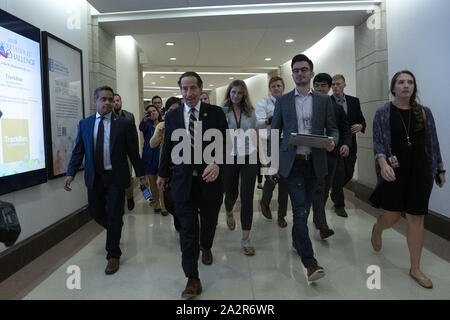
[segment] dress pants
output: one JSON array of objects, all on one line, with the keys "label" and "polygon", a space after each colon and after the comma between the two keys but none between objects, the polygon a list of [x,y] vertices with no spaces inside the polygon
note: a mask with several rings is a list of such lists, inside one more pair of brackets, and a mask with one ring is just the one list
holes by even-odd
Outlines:
[{"label": "dress pants", "polygon": [[336,168],[338,155],[334,152],[327,152],[327,160],[328,172],[327,176],[323,179],[317,179],[316,187],[313,196],[312,200],[313,214],[313,221],[316,229],[329,228],[327,222],[326,218],[325,207],[328,197],[329,192],[334,176]]},{"label": "dress pants", "polygon": [[[225,208],[227,212],[231,212],[236,202],[240,191],[241,208],[240,213],[242,230],[249,231],[251,229],[253,218],[253,207],[254,191],[258,168],[257,164],[228,164],[224,166],[224,177],[225,199]],[[240,187],[239,186],[239,177],[241,178]],[[248,163],[247,158],[246,159],[246,163]]]},{"label": "dress pants", "polygon": [[309,235],[309,231],[307,225],[311,204],[310,200],[315,190],[317,178],[314,173],[313,165],[311,160],[302,160],[296,159],[294,163],[287,181],[288,190],[292,205],[293,213],[293,219],[292,238],[298,250],[298,252],[305,267],[310,263],[316,261],[314,257],[314,253]]},{"label": "dress pants", "polygon": [[134,185],[133,170],[131,162],[129,158],[128,157],[128,162],[130,174],[130,185],[125,191],[127,200],[133,199],[134,197]]},{"label": "dress pants", "polygon": [[112,171],[106,171],[101,175],[96,176],[93,188],[88,190],[88,200],[89,212],[93,219],[107,230],[107,238],[106,242],[107,260],[111,258],[120,258],[122,253],[119,246],[121,237],[123,222],[125,195],[125,190],[112,182]]},{"label": "dress pants", "polygon": [[[278,184],[278,218],[283,218],[286,216],[287,210],[288,192],[286,182],[284,178],[280,177]],[[277,184],[267,178],[266,178],[263,189],[262,199],[262,203],[269,206],[272,198],[273,192]]]},{"label": "dress pants", "polygon": [[338,156],[335,174],[332,184],[331,198],[336,208],[344,208],[345,206],[344,192],[343,189],[346,184],[352,179],[357,158],[356,154],[351,154],[345,158]]},{"label": "dress pants", "polygon": [[221,193],[212,199],[202,194],[202,189],[200,181],[201,177],[192,177],[192,185],[189,199],[184,202],[175,201],[175,213],[180,225],[180,242],[182,254],[182,266],[186,277],[199,278],[198,267],[198,261],[201,245],[206,251],[212,248],[219,213],[223,200],[223,194]]}]

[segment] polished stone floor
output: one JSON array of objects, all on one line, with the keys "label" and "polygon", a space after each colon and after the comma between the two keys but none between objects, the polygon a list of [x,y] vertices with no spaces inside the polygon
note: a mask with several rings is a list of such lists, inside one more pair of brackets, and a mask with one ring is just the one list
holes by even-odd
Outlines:
[{"label": "polished stone floor", "polygon": [[[240,249],[241,233],[239,219],[235,231],[229,231],[225,222],[225,213],[221,211],[213,248],[214,264],[206,267],[199,262],[199,270],[204,292],[198,299],[269,300],[338,299],[450,299],[450,266],[449,261],[450,243],[426,231],[426,245],[422,257],[422,271],[432,279],[435,287],[431,290],[424,289],[409,277],[409,254],[404,232],[404,221],[400,222],[397,230],[391,229],[383,232],[383,250],[376,254],[371,247],[370,234],[375,218],[373,214],[377,212],[347,192],[349,219],[336,216],[328,203],[327,214],[329,225],[337,232],[325,242],[321,240],[317,231],[313,230],[311,216],[309,225],[311,238],[318,263],[325,268],[326,276],[313,284],[307,282],[304,269],[298,256],[292,249],[291,240],[292,213],[288,212],[288,227],[284,229],[279,228],[275,218],[271,221],[264,219],[256,205],[251,239],[257,253],[251,257],[245,256]],[[138,198],[136,207],[131,213],[126,210],[121,247],[123,254],[119,271],[110,277],[104,274],[106,264],[104,246],[107,233],[91,222],[57,246],[0,284],[0,299],[163,299],[168,300],[179,299],[186,282],[181,266],[181,256],[178,233],[174,230],[172,217],[154,214],[152,209],[142,198]],[[380,271],[380,289],[367,289],[368,278],[373,274],[367,272],[368,266],[378,266]],[[79,266],[81,289],[68,290],[67,282],[73,279],[67,271],[70,266]],[[255,205],[261,197],[261,190],[255,193]],[[273,208],[277,207],[273,200]]]}]

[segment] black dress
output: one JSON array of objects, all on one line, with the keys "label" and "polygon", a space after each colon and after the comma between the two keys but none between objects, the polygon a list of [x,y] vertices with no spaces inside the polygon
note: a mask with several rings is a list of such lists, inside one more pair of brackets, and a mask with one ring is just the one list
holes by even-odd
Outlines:
[{"label": "black dress", "polygon": [[[428,214],[428,204],[431,193],[433,182],[428,170],[429,166],[426,154],[425,130],[416,131],[417,125],[415,118],[411,110],[401,110],[391,103],[390,110],[391,144],[391,149],[392,155],[396,156],[400,165],[399,167],[394,169],[396,180],[392,182],[383,180],[378,186],[374,193],[371,197],[371,201],[375,207],[380,207],[385,210],[403,212],[414,215],[424,215]],[[407,135],[409,125],[409,140],[412,145],[408,146]]]}]

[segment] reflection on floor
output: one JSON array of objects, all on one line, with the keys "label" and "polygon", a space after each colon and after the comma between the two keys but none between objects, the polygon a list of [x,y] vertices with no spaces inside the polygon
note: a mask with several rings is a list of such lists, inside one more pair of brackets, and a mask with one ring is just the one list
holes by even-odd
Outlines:
[{"label": "reflection on floor", "polygon": [[[339,217],[327,206],[328,223],[335,231],[335,235],[325,241],[321,241],[318,232],[314,229],[310,218],[310,233],[317,260],[325,268],[326,277],[312,284],[308,284],[300,259],[292,249],[291,240],[292,214],[288,213],[288,228],[282,229],[278,228],[275,217],[272,221],[265,220],[256,204],[251,239],[257,253],[252,257],[244,256],[240,249],[240,230],[239,215],[235,213],[237,229],[231,232],[225,224],[225,213],[221,212],[213,248],[214,264],[206,267],[199,262],[199,270],[204,292],[198,299],[284,299],[288,300],[307,299],[450,299],[450,272],[448,254],[440,257],[424,248],[422,259],[422,269],[432,280],[435,287],[431,290],[424,289],[409,277],[409,254],[405,237],[401,232],[391,229],[383,233],[383,250],[376,254],[371,247],[370,234],[375,218],[371,208],[348,194],[351,201],[348,206],[349,219]],[[174,230],[172,217],[156,215],[143,199],[138,199],[135,210],[125,213],[121,248],[123,252],[120,269],[115,275],[109,276],[104,274],[106,263],[104,250],[106,233],[91,222],[78,232],[22,270],[0,284],[0,299],[179,299],[186,282],[181,266],[181,257],[178,233]],[[78,266],[81,273],[81,289],[68,290],[67,284],[71,279],[67,269],[71,266]],[[369,265],[380,267],[380,289],[368,289],[367,283],[372,274],[367,272]],[[426,231],[426,239],[433,242],[443,252],[450,252],[450,243]],[[71,243],[86,239],[89,234],[92,240],[79,243],[79,248],[66,249]],[[48,271],[33,276],[33,270],[44,269]],[[255,195],[255,205],[262,195],[259,189]]]}]

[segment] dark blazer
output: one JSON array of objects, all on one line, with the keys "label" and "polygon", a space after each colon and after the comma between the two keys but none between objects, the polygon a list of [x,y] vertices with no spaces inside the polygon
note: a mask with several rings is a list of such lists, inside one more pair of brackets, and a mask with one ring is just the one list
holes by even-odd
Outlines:
[{"label": "dark blazer", "polygon": [[338,144],[336,149],[334,150],[338,151],[339,146],[345,145],[349,146],[350,149],[352,145],[352,140],[353,136],[351,132],[351,129],[347,120],[347,116],[346,115],[343,107],[335,102],[333,102],[333,111],[335,116],[336,122],[339,132],[339,144]]},{"label": "dark blazer", "polygon": [[122,112],[124,113],[125,118],[131,121],[132,121],[133,124],[135,124],[135,119],[133,113],[127,111],[123,109],[122,108]]},{"label": "dark blazer", "polygon": [[[182,142],[182,137],[177,141],[171,141],[172,134],[175,130],[180,129],[186,130],[184,118],[184,105],[165,114],[165,132],[164,143],[160,161],[160,165],[158,175],[163,178],[168,178],[170,174],[171,155],[173,147]],[[173,199],[177,202],[183,202],[189,199],[192,183],[193,170],[195,168],[200,178],[208,164],[204,162],[201,164],[188,164],[182,163],[174,166],[170,186]],[[217,106],[201,103],[200,110],[199,121],[202,121],[202,137],[207,129],[217,129],[221,131],[223,138],[223,152],[225,152],[225,146],[226,130],[228,127],[225,115],[221,108]],[[220,198],[222,202],[223,190],[223,179],[222,181],[223,164],[219,164],[220,169],[220,175],[214,182],[206,183],[201,178],[202,194],[202,198],[210,200]],[[202,146],[202,152],[211,142],[207,141],[203,141]]]},{"label": "dark blazer", "polygon": [[[294,90],[278,98],[275,105],[274,115],[272,121],[271,129],[281,129],[283,132],[283,138],[280,145],[279,160],[279,174],[283,177],[288,177],[290,173],[295,160],[296,152],[297,147],[289,143],[291,133],[298,133],[298,129],[297,114],[295,104],[295,88]],[[323,135],[325,130],[327,135],[333,137],[336,145],[339,143],[339,132],[336,125],[332,102],[329,96],[317,92],[313,92],[312,123],[312,134],[319,135]],[[328,172],[327,163],[327,157],[325,149],[312,148],[312,159],[316,177],[322,178],[326,176]]]},{"label": "dark blazer", "polygon": [[[113,183],[124,189],[128,188],[130,184],[130,174],[128,164],[127,155],[128,155],[135,170],[137,178],[144,176],[144,172],[138,150],[138,138],[134,123],[127,119],[118,116],[113,112],[111,117],[110,146],[110,153],[112,168],[112,179]],[[67,170],[67,176],[75,177],[77,171],[81,165],[85,156],[85,183],[88,189],[92,189],[94,184],[95,177],[94,160],[94,147],[93,134],[96,117],[96,114],[80,121],[78,127],[78,132],[74,149]]]},{"label": "dark blazer", "polygon": [[[347,113],[347,120],[350,127],[355,124],[362,124],[363,127],[361,131],[363,133],[365,133],[366,126],[366,122],[361,110],[360,102],[358,98],[353,96],[345,95],[346,100],[348,108]],[[356,134],[352,134],[352,144],[350,148],[350,154],[356,154],[357,150]],[[332,94],[331,99],[336,102],[335,98]]]}]

